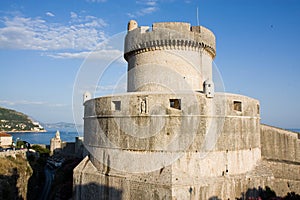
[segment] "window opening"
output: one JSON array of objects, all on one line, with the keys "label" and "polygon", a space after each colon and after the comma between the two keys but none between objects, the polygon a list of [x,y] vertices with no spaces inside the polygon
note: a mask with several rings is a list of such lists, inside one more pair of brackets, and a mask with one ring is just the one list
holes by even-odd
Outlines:
[{"label": "window opening", "polygon": [[112,101],[111,108],[112,110],[116,111],[120,111],[121,109],[121,101]]},{"label": "window opening", "polygon": [[173,108],[180,110],[181,110],[181,99],[170,99],[170,107]]},{"label": "window opening", "polygon": [[234,101],[234,110],[236,111],[240,111],[241,113],[242,109],[242,102],[238,101]]}]

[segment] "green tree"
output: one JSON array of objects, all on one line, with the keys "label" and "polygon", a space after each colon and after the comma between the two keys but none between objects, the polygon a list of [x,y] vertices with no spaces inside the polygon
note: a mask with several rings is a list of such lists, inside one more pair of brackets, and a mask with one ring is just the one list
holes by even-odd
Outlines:
[{"label": "green tree", "polygon": [[50,150],[46,148],[42,147],[38,145],[34,145],[30,148],[34,149],[34,150],[42,155],[48,155],[49,157],[50,151]]}]

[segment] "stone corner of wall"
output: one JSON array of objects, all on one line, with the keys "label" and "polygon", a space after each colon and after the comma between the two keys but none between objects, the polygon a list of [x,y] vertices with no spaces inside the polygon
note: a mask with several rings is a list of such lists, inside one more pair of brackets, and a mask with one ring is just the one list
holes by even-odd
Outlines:
[{"label": "stone corner of wall", "polygon": [[87,162],[92,162],[90,161],[88,156],[86,156],[73,170],[74,174],[75,172],[79,172],[79,173],[83,171],[85,168],[85,166],[89,163]]}]

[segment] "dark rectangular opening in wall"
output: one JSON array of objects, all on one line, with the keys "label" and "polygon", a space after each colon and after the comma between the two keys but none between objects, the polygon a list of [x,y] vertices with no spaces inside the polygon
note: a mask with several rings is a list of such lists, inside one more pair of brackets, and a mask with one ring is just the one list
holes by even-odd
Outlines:
[{"label": "dark rectangular opening in wall", "polygon": [[236,111],[240,111],[241,113],[242,109],[242,102],[238,101],[234,101],[233,104],[234,102],[234,110]]},{"label": "dark rectangular opening in wall", "polygon": [[112,101],[111,108],[111,110],[118,111],[122,110],[121,109],[121,101]]},{"label": "dark rectangular opening in wall", "polygon": [[173,108],[180,110],[181,110],[181,99],[170,99],[170,107]]},{"label": "dark rectangular opening in wall", "polygon": [[260,114],[260,106],[261,105],[257,104],[257,114]]}]

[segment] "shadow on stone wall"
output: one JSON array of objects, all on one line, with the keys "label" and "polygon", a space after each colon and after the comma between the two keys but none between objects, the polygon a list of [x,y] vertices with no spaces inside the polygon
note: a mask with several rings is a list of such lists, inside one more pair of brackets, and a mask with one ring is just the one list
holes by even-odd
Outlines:
[{"label": "shadow on stone wall", "polygon": [[210,197],[209,200],[222,200],[216,196],[212,196],[214,197]]},{"label": "shadow on stone wall", "polygon": [[17,168],[13,168],[12,171],[12,175],[10,176],[4,175],[0,175],[0,199],[4,200],[17,199],[22,199],[22,198],[19,194],[18,188],[17,185],[17,181],[19,177],[18,171]]},{"label": "shadow on stone wall", "polygon": [[241,198],[236,198],[240,200],[249,199],[269,199],[277,197],[276,193],[269,187],[267,185],[264,190],[261,187],[249,189],[245,192],[247,193],[242,193]]},{"label": "shadow on stone wall", "polygon": [[[300,195],[295,193],[296,192],[287,193],[286,196],[282,197],[276,195],[275,191],[273,191],[270,187],[266,186],[265,189],[261,188],[262,187],[254,188],[249,188],[246,192],[241,194],[241,197],[235,199],[238,200],[300,200]],[[216,196],[212,196],[214,197],[210,197],[209,200],[219,200],[221,199]]]},{"label": "shadow on stone wall", "polygon": [[28,181],[27,190],[27,199],[30,200],[35,200],[39,199],[43,189],[45,182],[45,173],[44,171],[47,159],[49,155],[48,153],[39,153],[41,154],[36,153],[32,153],[28,151],[27,152],[26,154],[27,160],[32,170],[32,174]]},{"label": "shadow on stone wall", "polygon": [[60,168],[56,169],[55,173],[55,177],[52,183],[52,186],[49,200],[50,199],[68,200],[72,198],[73,182],[73,171],[76,166],[80,163],[81,159],[77,158],[67,157],[65,157],[65,161]]},{"label": "shadow on stone wall", "polygon": [[122,198],[122,190],[117,189],[113,187],[110,187],[96,183],[92,182],[92,183],[82,185],[78,186],[80,185],[75,186],[74,197],[74,199],[79,200],[91,200],[95,199],[108,200],[121,200]]}]

